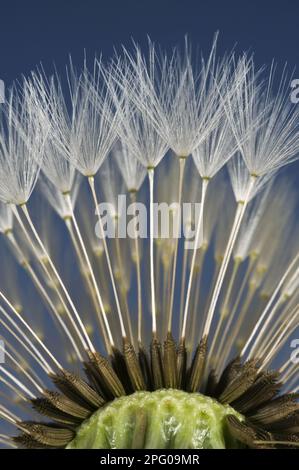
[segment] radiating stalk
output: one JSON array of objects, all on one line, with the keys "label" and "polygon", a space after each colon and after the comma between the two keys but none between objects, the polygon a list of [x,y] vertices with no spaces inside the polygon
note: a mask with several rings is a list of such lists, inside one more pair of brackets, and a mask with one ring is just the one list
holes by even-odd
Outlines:
[{"label": "radiating stalk", "polygon": [[[278,283],[274,291],[265,308],[248,339],[241,352],[241,358],[245,355],[253,339],[256,334],[261,326],[262,326],[261,330],[258,335],[262,334],[265,329],[268,325],[271,320],[271,315],[269,315],[268,320],[264,321],[274,301],[283,285],[291,272],[298,262],[299,260],[299,251],[296,256],[290,264]],[[249,353],[251,355],[254,350],[254,346]]]},{"label": "radiating stalk", "polygon": [[[271,346],[271,345],[280,332],[284,327],[289,325],[293,322],[295,317],[299,312],[297,302],[296,305],[286,309],[278,314],[275,322],[273,322],[272,328],[268,331],[267,329],[265,337],[260,338],[264,341],[259,340],[261,344],[259,344],[256,349],[256,357],[262,357],[267,351]],[[279,302],[278,305],[282,305]]]},{"label": "radiating stalk", "polygon": [[54,315],[54,317],[58,322],[60,326],[70,341],[73,348],[79,360],[83,361],[82,356],[70,331],[59,314],[54,304],[39,279],[32,267],[29,261],[25,258],[21,248],[17,242],[12,232],[8,232],[6,235],[13,247],[16,252],[23,260],[22,265],[23,263],[24,268],[28,273],[37,289]]},{"label": "radiating stalk", "polygon": [[182,275],[181,285],[180,298],[180,306],[179,325],[179,331],[181,331],[183,318],[184,306],[184,298],[186,282],[187,267],[188,263],[188,258],[189,250],[185,249],[184,250],[183,258]]},{"label": "radiating stalk", "polygon": [[[5,375],[21,390],[31,399],[35,399],[36,397],[36,395],[32,393],[32,392],[22,381],[17,378],[5,368],[0,365],[0,372],[1,372]],[[0,374],[0,381],[2,381],[7,385],[8,385],[7,380],[6,382]],[[15,387],[12,388],[16,391],[17,394],[17,391]]]},{"label": "radiating stalk", "polygon": [[199,340],[195,338],[200,338],[199,334],[197,327],[196,321],[199,315],[200,298],[201,286],[202,268],[204,261],[206,250],[202,248],[199,254],[199,259],[195,268],[195,274],[197,279],[197,283],[194,297],[194,301],[192,304],[192,318],[190,322],[191,324],[191,329],[190,341],[188,341],[190,351],[192,351],[195,343],[196,348]]},{"label": "radiating stalk", "polygon": [[[57,367],[58,369],[62,369],[62,367],[53,355],[33,330],[17,311],[11,303],[4,294],[0,290],[0,297],[14,314],[25,328],[28,331],[41,347],[47,355]],[[28,339],[26,335],[24,335],[27,341],[43,363],[46,367],[49,373],[53,372],[53,370],[46,360],[36,348],[32,342]],[[17,327],[18,332],[23,331]]]},{"label": "radiating stalk", "polygon": [[[73,303],[71,298],[52,261],[37,232],[27,209],[26,205],[23,205],[22,208],[28,223],[42,252],[53,271],[55,276],[65,295],[80,326],[83,336],[79,330],[77,325],[69,311],[59,291],[59,289],[56,289],[58,295],[60,299],[79,338],[83,346],[84,350],[90,349],[91,351],[95,351],[87,333],[83,323]],[[41,264],[46,273],[51,280],[51,277],[47,268],[43,262],[41,261],[35,245],[32,240],[20,217],[18,212],[17,207],[13,206],[13,211],[25,235],[27,240],[35,255]]]},{"label": "radiating stalk", "polygon": [[233,334],[229,334],[230,329],[233,321],[239,304],[245,288],[249,278],[255,265],[255,258],[250,258],[242,283],[238,292],[238,294],[231,312],[230,311],[229,317],[227,322],[219,344],[217,346],[215,356],[215,360],[216,364],[220,353],[223,357],[223,351],[224,341],[227,349],[229,344],[233,344]]},{"label": "radiating stalk", "polygon": [[13,426],[17,425],[17,423],[21,421],[21,419],[11,414],[8,409],[7,409],[2,405],[1,404],[0,411],[0,417],[9,423],[15,425]]},{"label": "radiating stalk", "polygon": [[4,320],[0,318],[0,323],[12,336],[28,353],[32,358],[41,368],[48,376],[50,370],[47,362],[46,362],[41,354],[19,326],[12,320],[11,315],[8,314],[3,307],[0,306],[0,311],[9,322],[15,328],[16,332],[11,329]]},{"label": "radiating stalk", "polygon": [[[269,326],[265,332],[266,333],[264,337],[260,337],[258,342],[259,344],[258,345],[256,341],[254,345],[256,353],[255,353],[257,357],[260,357],[260,351],[264,349],[268,346],[276,331],[279,325],[289,313],[288,309],[286,312],[280,312],[277,319],[275,320],[271,326],[272,327]],[[278,299],[277,303],[275,304],[271,313],[272,314],[274,318],[274,313],[277,313],[277,310],[282,306],[285,301],[283,297]]]},{"label": "radiating stalk", "polygon": [[207,188],[210,180],[206,178],[202,178],[202,193],[200,210],[199,219],[197,223],[195,239],[195,246],[193,250],[190,270],[187,291],[184,312],[182,325],[181,336],[182,341],[185,341],[187,323],[189,310],[189,306],[191,293],[192,284],[196,259],[197,249],[199,243],[202,226],[203,220],[204,207],[205,203]]},{"label": "radiating stalk", "polygon": [[156,337],[157,333],[156,311],[155,288],[155,283],[154,260],[154,168],[148,168],[148,172],[150,193],[150,275],[151,297],[152,323],[152,332],[154,337]]},{"label": "radiating stalk", "polygon": [[250,195],[252,191],[256,181],[256,176],[251,176],[246,195],[244,201],[238,202],[238,204],[233,225],[228,242],[221,265],[220,269],[212,297],[206,320],[203,331],[203,336],[208,336],[219,297],[223,283],[228,267],[239,230],[249,201]]},{"label": "radiating stalk", "polygon": [[226,359],[229,355],[230,351],[233,346],[235,340],[238,336],[239,331],[241,328],[245,319],[246,319],[246,315],[256,292],[257,287],[256,284],[251,284],[248,291],[246,299],[244,299],[244,303],[242,304],[242,308],[238,315],[236,322],[231,332],[230,332],[228,340],[226,341],[224,349],[220,350],[219,347],[219,354],[221,355],[220,360],[218,365],[217,363],[217,370],[220,370],[220,366],[224,365]]},{"label": "radiating stalk", "polygon": [[[167,333],[167,315],[164,313],[167,312],[169,307],[170,289],[171,281],[170,274],[171,264],[164,259],[168,254],[168,249],[166,240],[163,248],[163,244],[156,244],[157,248],[155,255],[155,272],[156,276],[155,278],[156,286],[158,286],[158,293],[159,293],[157,301],[157,321],[160,315],[160,329],[161,335],[159,336],[164,337]],[[163,254],[164,246],[167,251],[167,255]]]},{"label": "radiating stalk", "polygon": [[17,446],[12,440],[9,436],[6,436],[2,434],[0,434],[0,443],[13,449],[17,449]]},{"label": "radiating stalk", "polygon": [[[126,322],[128,327],[129,334],[129,338],[131,343],[134,344],[134,338],[131,319],[129,309],[127,298],[127,294],[125,286],[125,282],[121,278],[120,285],[121,283],[120,288],[123,299],[123,305],[125,313]],[[121,276],[125,273],[122,256],[121,253],[121,249],[120,245],[119,238],[120,237],[116,236],[115,241],[116,254],[117,264],[119,265],[119,269]],[[118,219],[117,217],[115,222],[117,227],[116,232],[118,235]]]},{"label": "radiating stalk", "polygon": [[[291,379],[293,375],[297,372],[298,367],[298,363],[297,365],[296,362],[289,364],[290,360],[289,358],[284,365],[284,366],[279,369],[279,371],[281,375],[280,377],[280,381],[285,384],[285,383]],[[287,366],[288,366],[287,370],[285,370]]]},{"label": "radiating stalk", "polygon": [[69,193],[64,195],[64,196],[69,208],[73,225],[74,225],[75,231],[78,238],[79,244],[83,254],[91,279],[97,300],[99,304],[106,331],[108,335],[109,341],[112,347],[114,346],[114,342],[110,327],[108,321],[105,310],[102,298],[97,284],[92,266],[81,234],[73,209],[71,199]]},{"label": "radiating stalk", "polygon": [[0,348],[14,365],[16,369],[21,371],[24,376],[30,381],[40,394],[43,394],[43,389],[40,385],[27,370],[25,370],[21,363],[19,363],[15,357],[6,350],[3,348],[5,347],[0,344]]},{"label": "radiating stalk", "polygon": [[[171,333],[172,329],[173,306],[176,280],[176,276],[177,262],[178,251],[179,241],[178,234],[176,234],[174,251],[173,264],[172,274],[170,299],[168,317],[168,333]],[[178,218],[178,231],[181,226],[181,203],[182,197],[183,183],[185,167],[186,158],[179,158],[179,177],[178,200],[178,209],[179,213]]]},{"label": "radiating stalk", "polygon": [[103,227],[101,215],[99,209],[99,205],[95,188],[94,177],[90,176],[88,180],[92,195],[99,224],[101,240],[103,244],[106,260],[108,267],[110,279],[112,286],[113,291],[116,304],[117,312],[119,320],[122,338],[126,340],[127,336],[121,310],[120,303],[116,287],[112,266],[109,252]]},{"label": "radiating stalk", "polygon": [[83,259],[82,254],[75,235],[71,218],[67,217],[64,220],[66,227],[68,231],[78,259],[82,273],[83,278],[91,297],[91,299],[97,315],[97,319],[99,323],[101,333],[102,333],[105,346],[107,352],[111,357],[112,351],[111,344],[110,344],[105,327],[102,314],[97,300],[89,274],[86,271],[86,267]]},{"label": "radiating stalk", "polygon": [[225,299],[224,299],[220,314],[220,317],[217,324],[216,330],[213,336],[212,342],[209,351],[209,357],[212,358],[214,350],[218,340],[219,335],[225,319],[226,318],[228,313],[227,311],[230,298],[231,294],[241,261],[240,258],[235,258],[234,261],[233,271],[230,278],[228,286],[226,292]]},{"label": "radiating stalk", "polygon": [[42,241],[39,236],[31,218],[25,203],[21,207],[23,211],[30,228],[31,229],[38,244],[46,258],[50,266],[53,271],[55,276],[65,295],[74,313],[79,325],[80,325],[81,329],[86,341],[86,344],[91,351],[95,352],[93,345],[86,331],[85,327],[77,310],[56,268]]},{"label": "radiating stalk", "polygon": [[13,346],[11,342],[6,337],[5,341],[4,352],[10,350],[12,355],[13,353],[15,358],[18,364],[23,363],[25,368],[28,373],[30,372],[31,375],[35,380],[42,388],[44,390],[46,387],[41,377],[41,375],[28,360],[24,360],[24,357],[22,353],[19,349],[18,346],[24,347],[31,357],[35,360],[35,358],[32,351],[30,351],[29,347],[22,342],[18,336],[14,333],[12,331],[3,320],[0,320],[8,332],[12,334],[13,338],[15,338],[19,344]]},{"label": "radiating stalk", "polygon": [[223,303],[221,307],[221,316],[226,317],[228,313],[230,299],[234,285],[238,271],[239,268],[242,261],[242,259],[237,257],[238,258],[234,258],[234,262],[233,271],[230,277],[229,283],[227,288],[226,290],[225,297]]},{"label": "radiating stalk", "polygon": [[260,371],[267,366],[268,362],[269,364],[273,358],[273,356],[277,353],[283,342],[286,336],[290,336],[290,335],[298,326],[299,311],[298,306],[294,311],[295,313],[292,319],[291,323],[287,320],[283,326],[285,326],[285,328],[280,328],[280,330],[282,330],[280,334],[274,343],[266,357],[261,364],[259,371],[260,369]]},{"label": "radiating stalk", "polygon": [[[142,292],[141,277],[140,254],[140,250],[137,229],[136,231],[136,226],[134,223],[134,239],[136,258],[136,265],[137,287],[137,295],[138,315],[137,336],[138,344],[141,345],[142,343]],[[132,204],[134,204],[134,214],[136,214],[136,191],[130,191],[130,196]]]}]

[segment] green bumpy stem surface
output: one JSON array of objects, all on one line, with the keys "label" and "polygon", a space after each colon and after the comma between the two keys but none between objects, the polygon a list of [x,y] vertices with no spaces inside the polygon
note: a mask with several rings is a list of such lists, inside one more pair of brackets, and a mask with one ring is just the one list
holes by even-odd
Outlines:
[{"label": "green bumpy stem surface", "polygon": [[189,393],[182,391],[169,389],[152,392],[139,392],[116,399],[97,411],[77,429],[77,435],[66,448],[73,449],[132,449],[136,448],[153,449],[207,449],[237,448],[241,445],[230,436],[224,419],[228,415],[234,415],[242,422],[244,418],[228,405],[223,405],[213,399],[198,393]]}]

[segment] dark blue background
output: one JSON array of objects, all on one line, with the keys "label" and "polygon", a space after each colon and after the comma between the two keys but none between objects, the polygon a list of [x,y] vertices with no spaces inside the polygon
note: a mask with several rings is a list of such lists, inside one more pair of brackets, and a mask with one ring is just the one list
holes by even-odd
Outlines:
[{"label": "dark blue background", "polygon": [[62,70],[70,52],[76,64],[81,63],[84,48],[91,54],[100,51],[106,56],[111,54],[114,46],[118,46],[122,43],[129,45],[131,36],[140,43],[145,42],[147,34],[165,47],[170,47],[182,40],[183,35],[187,32],[192,41],[206,52],[210,46],[213,33],[220,29],[220,49],[231,49],[237,42],[237,50],[251,50],[255,52],[257,64],[268,63],[275,57],[280,63],[287,61],[292,66],[298,64],[299,34],[299,2],[295,0],[274,1],[264,0],[239,1],[235,0],[111,0],[45,0],[5,1],[0,2],[0,77],[9,85],[13,79],[20,77],[23,72],[26,76],[41,60],[47,70],[51,68],[52,62],[56,63],[58,70]]},{"label": "dark blue background", "polygon": [[[141,44],[146,44],[148,35],[165,48],[170,48],[182,41],[186,33],[192,42],[206,53],[210,48],[212,39],[216,30],[220,30],[219,47],[221,51],[230,50],[236,45],[237,51],[251,50],[254,54],[257,65],[271,62],[274,57],[281,65],[287,60],[291,69],[298,64],[299,52],[299,0],[221,0],[46,0],[1,0],[0,5],[0,77],[8,86],[22,74],[28,75],[41,61],[46,71],[51,70],[54,62],[59,71],[63,71],[70,53],[75,64],[81,64],[84,50],[91,56],[96,52],[108,57],[113,53],[113,48],[123,44],[130,46],[132,37]],[[291,351],[287,343],[287,355]],[[294,174],[298,176],[298,167]]]}]

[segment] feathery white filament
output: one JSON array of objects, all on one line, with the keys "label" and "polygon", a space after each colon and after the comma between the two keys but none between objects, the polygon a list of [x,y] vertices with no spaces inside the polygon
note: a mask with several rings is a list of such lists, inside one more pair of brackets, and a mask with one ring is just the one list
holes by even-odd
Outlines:
[{"label": "feathery white filament", "polygon": [[[289,87],[287,73],[283,70],[278,88],[274,90],[275,65],[271,67],[268,80],[265,85],[259,81],[260,71],[256,72],[251,58],[251,65],[244,75],[245,79],[241,84],[224,104],[227,116],[239,148],[250,174],[262,176],[275,171],[298,158],[299,144],[299,108],[293,105],[289,97]],[[241,64],[241,68],[247,67],[245,63]]]},{"label": "feathery white filament", "polygon": [[119,144],[113,148],[113,155],[118,165],[126,185],[128,192],[139,191],[139,190],[146,176],[146,169],[134,155],[130,153],[130,151],[127,145],[122,143],[123,144]]},{"label": "feathery white filament", "polygon": [[37,116],[36,111],[31,105],[29,99],[26,99],[26,94],[24,89],[25,96],[22,102],[12,91],[5,107],[5,116],[0,123],[0,199],[6,203],[22,204],[28,201],[36,183],[39,173],[43,155],[43,150],[48,130],[48,125],[39,111]]}]

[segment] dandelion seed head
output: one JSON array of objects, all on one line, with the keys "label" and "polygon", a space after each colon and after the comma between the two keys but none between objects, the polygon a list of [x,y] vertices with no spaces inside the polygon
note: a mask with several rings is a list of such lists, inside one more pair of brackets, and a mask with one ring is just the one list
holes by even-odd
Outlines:
[{"label": "dandelion seed head", "polygon": [[[289,174],[277,171],[298,156],[297,110],[287,101],[288,73],[284,70],[277,90],[274,86],[277,67],[256,69],[251,55],[230,53],[219,58],[216,50],[217,34],[208,55],[195,56],[187,40],[184,47],[165,53],[149,40],[147,51],[134,42],[132,51],[125,48],[108,63],[97,57],[89,70],[86,59],[78,71],[70,59],[65,78],[56,71],[49,79],[41,66],[12,91],[2,111],[0,130],[0,258],[4,268],[0,273],[0,297],[1,353],[5,350],[5,361],[0,363],[0,447],[71,448],[93,442],[92,447],[181,447],[180,434],[160,433],[155,423],[165,430],[179,409],[178,429],[188,429],[183,441],[188,448],[215,447],[230,445],[234,447],[293,446],[298,444],[298,401],[290,392],[298,389],[298,375],[286,351],[298,328],[298,279],[299,259],[298,230],[298,192]],[[214,419],[198,420],[195,432],[189,421],[203,411]],[[117,419],[106,424],[105,415],[118,416],[121,409],[125,431],[121,430]],[[156,416],[145,404],[158,402],[160,410]],[[162,403],[172,406],[166,422]],[[114,235],[106,228],[112,220]],[[148,421],[144,427],[144,410]]]},{"label": "dandelion seed head", "polygon": [[1,200],[6,203],[17,204],[22,204],[28,201],[36,183],[39,173],[43,155],[43,150],[48,130],[48,126],[44,121],[40,112],[37,117],[25,92],[23,98],[17,97],[15,90],[12,90],[7,102],[4,107],[1,113],[0,144],[0,163],[1,167],[0,196]]},{"label": "dandelion seed head", "polygon": [[[277,72],[275,64],[271,66],[266,80],[261,80],[261,70],[256,70],[251,57],[250,65],[244,74],[245,80],[236,88],[235,93],[231,95],[224,105],[231,127],[237,141],[239,148],[250,174],[261,176],[266,175],[275,171],[298,158],[298,107],[294,106],[289,98],[289,87],[290,75],[283,69],[276,91],[274,85]],[[246,68],[244,61],[240,68]]]}]

